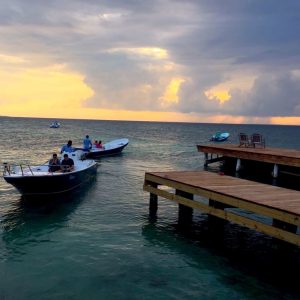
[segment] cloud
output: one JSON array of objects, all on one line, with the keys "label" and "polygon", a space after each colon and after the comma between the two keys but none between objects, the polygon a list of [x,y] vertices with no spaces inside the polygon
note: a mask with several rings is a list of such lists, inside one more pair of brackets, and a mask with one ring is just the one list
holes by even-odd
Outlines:
[{"label": "cloud", "polygon": [[2,70],[0,72],[0,98],[1,112],[10,114],[17,111],[30,112],[48,112],[68,109],[68,107],[80,107],[83,100],[93,95],[93,90],[84,83],[84,79],[80,74],[74,73],[68,70],[63,66],[50,66],[46,68],[25,68],[16,72],[9,73]]},{"label": "cloud", "polygon": [[184,83],[185,80],[182,78],[173,78],[166,88],[166,89],[163,96],[159,99],[162,101],[162,106],[168,106],[168,105],[173,103],[177,104],[179,101],[179,99],[178,92],[182,83]]},{"label": "cloud", "polygon": [[292,72],[288,73],[278,74],[274,75],[268,74],[260,77],[256,80],[252,89],[248,92],[242,95],[240,92],[233,93],[234,100],[233,106],[241,102],[238,109],[234,110],[235,113],[240,113],[244,110],[243,114],[246,115],[269,116],[300,116],[300,76],[294,76]]},{"label": "cloud", "polygon": [[[0,9],[0,63],[3,72],[24,72],[24,69],[43,69],[55,65],[63,65],[70,72],[82,76],[80,82],[93,90],[93,96],[79,98],[78,106],[88,109],[112,109],[121,110],[183,113],[190,117],[194,113],[210,116],[224,116],[246,120],[250,118],[279,116],[283,117],[300,116],[299,101],[299,85],[300,55],[299,50],[300,2],[289,0],[283,2],[267,0],[242,1],[228,0],[224,6],[222,2],[189,0],[185,1],[169,0],[140,1],[132,0],[125,1],[121,0],[63,0],[46,1],[30,0],[12,0],[2,3]],[[1,97],[0,104],[5,101]]]},{"label": "cloud", "polygon": [[138,48],[116,48],[107,50],[108,53],[125,53],[131,56],[132,59],[137,59],[140,57],[148,57],[154,59],[164,59],[168,58],[168,54],[166,49],[162,49],[157,47],[140,47]]},{"label": "cloud", "polygon": [[23,64],[28,62],[28,61],[21,57],[14,56],[2,54],[0,54],[0,61],[1,63],[16,64]]}]

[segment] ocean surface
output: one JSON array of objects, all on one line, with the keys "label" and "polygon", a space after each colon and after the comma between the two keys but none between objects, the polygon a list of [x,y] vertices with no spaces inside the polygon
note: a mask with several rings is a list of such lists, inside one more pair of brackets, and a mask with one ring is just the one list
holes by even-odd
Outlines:
[{"label": "ocean surface", "polygon": [[220,233],[209,226],[207,215],[195,211],[191,229],[187,231],[178,227],[178,212],[177,205],[166,200],[159,200],[157,219],[150,218],[148,212],[149,194],[142,190],[145,171],[203,170],[203,154],[197,152],[196,143],[207,143],[211,135],[218,131],[227,131],[232,133],[228,143],[236,143],[238,132],[254,133],[259,132],[264,135],[268,146],[300,149],[300,126],[286,126],[203,124],[69,120],[58,120],[63,126],[58,129],[50,129],[49,124],[54,120],[46,119],[14,118],[1,117],[0,122],[0,162],[39,164],[48,160],[53,152],[59,152],[62,145],[70,138],[79,147],[85,135],[89,134],[91,138],[105,142],[118,138],[126,137],[131,141],[120,156],[101,158],[97,176],[93,181],[67,196],[57,197],[51,201],[42,199],[36,203],[25,201],[15,189],[0,178],[0,299],[300,299],[300,252],[298,247],[281,243],[267,236],[233,224],[228,223]]}]

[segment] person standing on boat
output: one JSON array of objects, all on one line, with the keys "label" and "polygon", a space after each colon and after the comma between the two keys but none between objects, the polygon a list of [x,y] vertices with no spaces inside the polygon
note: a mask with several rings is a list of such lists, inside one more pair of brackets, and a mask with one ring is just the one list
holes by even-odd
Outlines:
[{"label": "person standing on boat", "polygon": [[86,150],[86,151],[91,149],[92,147],[92,142],[89,137],[89,135],[86,135],[86,137],[83,141],[83,149]]},{"label": "person standing on boat", "polygon": [[61,169],[60,164],[60,160],[58,158],[56,153],[53,153],[52,159],[49,160],[49,167],[48,172],[55,172]]},{"label": "person standing on boat", "polygon": [[69,155],[65,153],[64,156],[63,160],[61,162],[61,170],[64,172],[70,172],[74,170],[74,163],[73,159],[72,159],[67,156]]},{"label": "person standing on boat", "polygon": [[63,146],[61,150],[61,153],[66,152],[70,153],[74,151],[75,150],[72,146],[72,140],[69,140],[66,145]]}]

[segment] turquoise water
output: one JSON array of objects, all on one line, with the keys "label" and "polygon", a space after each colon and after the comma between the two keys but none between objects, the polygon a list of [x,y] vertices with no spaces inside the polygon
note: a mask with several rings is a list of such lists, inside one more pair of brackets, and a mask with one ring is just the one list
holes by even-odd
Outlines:
[{"label": "turquoise water", "polygon": [[252,133],[257,131],[267,136],[267,145],[277,147],[300,148],[300,141],[293,137],[300,137],[300,127],[286,126],[186,124],[167,123],[59,120],[63,126],[59,129],[47,128],[52,120],[40,119],[0,118],[1,162],[19,162],[37,164],[45,161],[69,139],[79,146],[86,133],[93,138],[108,141],[126,136],[131,142],[121,155],[101,159],[97,177],[79,191],[46,202],[41,198],[39,203],[31,203],[23,200],[15,189],[0,178],[0,299],[240,299],[298,299],[300,291],[300,249],[292,246],[285,247],[271,238],[232,224],[227,224],[222,232],[213,229],[206,215],[195,211],[191,230],[186,231],[178,226],[177,205],[164,200],[160,201],[157,219],[151,219],[148,214],[149,194],[142,191],[145,171],[188,170],[202,170],[203,156],[196,151],[196,143],[206,143],[211,135],[217,131],[227,131],[233,134],[229,142],[235,143],[238,132]]}]

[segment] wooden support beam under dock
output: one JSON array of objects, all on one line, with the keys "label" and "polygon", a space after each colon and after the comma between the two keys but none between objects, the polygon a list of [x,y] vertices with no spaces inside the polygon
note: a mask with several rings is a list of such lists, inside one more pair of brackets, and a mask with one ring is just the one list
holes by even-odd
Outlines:
[{"label": "wooden support beam under dock", "polygon": [[[204,171],[186,171],[184,172],[158,172],[145,174],[144,190],[150,192],[150,209],[153,199],[157,200],[157,196],[174,201],[181,205],[194,209],[198,209],[205,213],[249,228],[299,246],[300,244],[300,235],[296,233],[300,223],[300,192],[296,191],[237,178]],[[269,217],[269,223],[264,223],[257,216]],[[233,208],[238,208],[247,213],[246,216],[238,213]],[[202,200],[194,199],[194,196],[201,196]],[[174,191],[167,190],[161,186],[174,189]],[[209,201],[203,201],[202,197],[208,200]],[[156,205],[155,212],[157,208],[157,202],[155,202]]]}]

